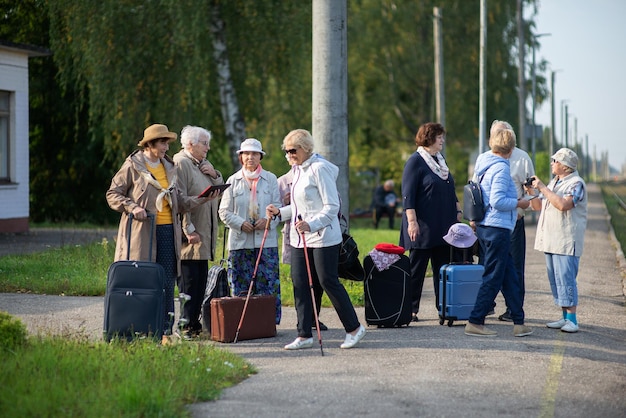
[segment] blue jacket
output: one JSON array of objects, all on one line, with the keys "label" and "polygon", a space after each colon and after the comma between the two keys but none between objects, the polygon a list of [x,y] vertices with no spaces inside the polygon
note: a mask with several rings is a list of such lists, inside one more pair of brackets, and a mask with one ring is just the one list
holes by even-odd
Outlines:
[{"label": "blue jacket", "polygon": [[513,231],[517,220],[517,192],[513,181],[510,174],[510,166],[508,160],[493,153],[488,152],[480,155],[477,159],[475,166],[475,171],[483,191],[483,197],[484,203],[487,208],[486,214],[484,219],[478,223],[479,225],[504,228]]}]

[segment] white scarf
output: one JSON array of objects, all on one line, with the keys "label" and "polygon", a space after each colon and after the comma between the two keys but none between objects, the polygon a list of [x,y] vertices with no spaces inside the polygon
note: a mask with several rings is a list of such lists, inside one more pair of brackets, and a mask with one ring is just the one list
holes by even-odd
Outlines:
[{"label": "white scarf", "polygon": [[171,182],[170,181],[170,186],[166,189],[162,188],[160,184],[152,175],[149,171],[146,171],[141,173],[146,181],[150,184],[156,188],[160,190],[160,192],[156,200],[156,207],[159,212],[161,212],[163,208],[163,199],[165,198],[169,204],[171,209],[172,205],[172,200],[171,195],[175,184],[177,180],[177,175],[175,174]]},{"label": "white scarf", "polygon": [[[436,174],[443,180],[447,180],[449,173],[449,169],[446,164],[444,157],[439,152],[433,157],[426,149],[421,146],[416,150],[422,157],[431,170]],[[435,162],[434,158],[435,156],[439,163]]]}]

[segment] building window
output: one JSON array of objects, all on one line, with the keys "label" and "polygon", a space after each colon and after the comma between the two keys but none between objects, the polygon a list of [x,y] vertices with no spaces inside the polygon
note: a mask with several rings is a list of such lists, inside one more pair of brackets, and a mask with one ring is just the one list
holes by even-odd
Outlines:
[{"label": "building window", "polygon": [[0,91],[0,183],[5,183],[10,181],[10,168],[9,164],[10,160],[10,139],[9,135],[10,117],[10,93],[6,91]]}]

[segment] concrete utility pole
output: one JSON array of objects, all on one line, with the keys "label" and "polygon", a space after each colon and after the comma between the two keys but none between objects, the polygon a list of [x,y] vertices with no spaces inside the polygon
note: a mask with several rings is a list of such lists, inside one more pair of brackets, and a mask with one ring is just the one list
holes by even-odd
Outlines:
[{"label": "concrete utility pole", "polygon": [[347,217],[349,213],[349,178],[348,155],[348,119],[347,96],[347,4],[346,0],[316,0],[312,2],[313,12],[313,39],[312,70],[313,74],[312,87],[312,132],[315,142],[315,150],[340,168],[337,182],[337,187],[342,199],[342,211]]},{"label": "concrete utility pole", "polygon": [[486,147],[486,81],[485,70],[486,66],[487,30],[487,23],[486,19],[487,13],[487,0],[481,0],[480,5],[480,51],[479,62],[479,130],[478,149],[479,155],[485,151]]},{"label": "concrete utility pole", "polygon": [[526,110],[525,103],[526,99],[525,80],[525,52],[524,31],[523,8],[523,0],[517,0],[517,18],[519,63],[518,74],[518,106],[519,124],[517,136],[519,142],[518,147],[524,150],[527,150],[527,144],[525,132],[526,118]]},{"label": "concrete utility pole", "polygon": [[589,166],[588,161],[589,149],[588,138],[588,134],[585,134],[585,150],[583,159],[582,159],[584,163],[583,168],[583,176],[584,174],[586,180],[589,181]]},{"label": "concrete utility pole", "polygon": [[561,118],[560,116],[561,122],[561,131],[560,144],[564,144],[565,138],[565,104],[570,101],[567,99],[562,99],[561,102]]},{"label": "concrete utility pole", "polygon": [[537,39],[544,36],[549,36],[552,34],[546,33],[533,35],[532,50],[532,117],[531,138],[532,160],[534,167],[536,164],[536,139],[537,135],[536,128],[535,116],[536,106],[536,55]]},{"label": "concrete utility pole", "polygon": [[551,123],[550,138],[549,149],[548,151],[550,156],[554,155],[555,137],[555,111],[556,113],[555,106],[555,77],[557,70],[551,72]]},{"label": "concrete utility pole", "polygon": [[565,105],[565,135],[564,139],[565,141],[565,145],[563,145],[567,148],[569,147],[568,140],[569,135],[568,120],[569,115],[568,110],[568,105]]},{"label": "concrete utility pole", "polygon": [[436,99],[436,121],[446,127],[445,116],[445,99],[443,61],[442,21],[442,16],[441,9],[437,7],[433,7],[433,28],[434,50],[434,59]]}]

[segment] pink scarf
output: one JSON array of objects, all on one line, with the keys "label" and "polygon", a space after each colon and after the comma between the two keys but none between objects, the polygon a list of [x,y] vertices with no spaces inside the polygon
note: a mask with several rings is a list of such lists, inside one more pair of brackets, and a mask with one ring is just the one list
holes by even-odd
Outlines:
[{"label": "pink scarf", "polygon": [[255,171],[251,172],[242,167],[242,173],[245,179],[249,185],[251,192],[251,196],[249,204],[248,213],[249,220],[254,221],[259,219],[258,209],[257,190],[257,185],[262,168],[261,164],[259,164]]}]

